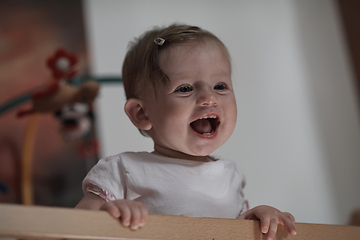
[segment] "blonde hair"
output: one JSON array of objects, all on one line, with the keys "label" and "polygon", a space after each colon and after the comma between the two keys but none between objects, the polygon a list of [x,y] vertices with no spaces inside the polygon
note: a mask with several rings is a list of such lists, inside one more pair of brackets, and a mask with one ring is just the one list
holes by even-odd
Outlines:
[{"label": "blonde hair", "polygon": [[122,77],[127,99],[134,98],[139,98],[140,93],[150,86],[155,86],[160,83],[165,84],[169,80],[159,65],[159,58],[160,52],[164,51],[171,46],[176,44],[193,43],[197,42],[204,43],[211,43],[216,45],[222,49],[227,56],[230,64],[230,56],[226,47],[214,34],[195,26],[174,24],[164,28],[154,28],[151,30],[146,32],[134,41],[129,44],[129,48],[124,61],[122,71]]}]

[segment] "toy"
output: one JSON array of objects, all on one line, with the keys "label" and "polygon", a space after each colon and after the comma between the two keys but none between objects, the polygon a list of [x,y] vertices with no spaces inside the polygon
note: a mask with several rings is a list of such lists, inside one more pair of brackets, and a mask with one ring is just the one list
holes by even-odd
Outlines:
[{"label": "toy", "polygon": [[41,114],[54,114],[59,123],[60,133],[65,141],[72,141],[80,138],[82,141],[77,141],[79,154],[85,161],[87,170],[96,159],[99,149],[99,145],[95,136],[91,136],[91,131],[94,120],[92,103],[98,94],[100,83],[121,84],[122,80],[119,76],[94,77],[94,76],[75,76],[76,72],[77,57],[63,49],[58,49],[46,62],[47,67],[51,70],[51,75],[47,83],[40,91],[39,88],[29,90],[0,104],[0,117],[11,110],[28,101],[31,101],[31,107],[27,109],[16,110],[16,115],[20,118],[28,117],[26,129],[21,152],[21,178],[20,182],[21,188],[21,200],[24,205],[33,205],[33,179],[32,175],[33,155],[35,140],[37,132],[38,124]]},{"label": "toy", "polygon": [[20,117],[37,112],[42,113],[52,112],[60,110],[62,107],[76,103],[84,103],[89,104],[94,100],[98,93],[99,89],[99,84],[95,81],[87,81],[78,87],[68,84],[69,79],[74,76],[76,72],[74,68],[77,61],[76,56],[69,53],[63,49],[58,49],[55,53],[47,62],[47,66],[52,70],[52,78],[46,89],[34,92],[31,96],[32,108],[27,110],[20,110],[17,115]]},{"label": "toy", "polygon": [[[38,117],[38,113],[54,113],[60,121],[60,128],[65,139],[70,140],[78,139],[84,136],[91,131],[92,122],[92,112],[90,115],[91,104],[98,94],[99,88],[99,84],[95,81],[86,81],[78,87],[71,85],[69,79],[74,76],[76,72],[75,67],[77,60],[76,56],[62,49],[58,49],[52,57],[47,60],[47,66],[52,70],[52,77],[44,90],[39,90],[32,93],[30,98],[32,105],[31,109],[20,110],[17,114],[18,117],[23,117],[31,114],[25,135],[22,154],[21,169],[21,184],[22,202],[26,205],[33,205],[33,199],[32,172],[31,170],[35,136]],[[89,116],[90,118],[83,118],[83,121],[79,121],[84,116]]]},{"label": "toy", "polygon": [[94,119],[94,115],[92,111],[87,104],[80,103],[76,103],[71,105],[65,106],[59,110],[55,112],[55,116],[56,116],[60,124],[61,133],[63,134],[64,139],[68,140],[77,139],[82,137],[86,135],[90,130]]}]

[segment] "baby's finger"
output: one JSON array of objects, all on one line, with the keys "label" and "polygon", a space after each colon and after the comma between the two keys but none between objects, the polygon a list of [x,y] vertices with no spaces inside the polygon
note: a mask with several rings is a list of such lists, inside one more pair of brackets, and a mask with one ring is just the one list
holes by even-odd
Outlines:
[{"label": "baby's finger", "polygon": [[144,226],[147,219],[148,213],[147,209],[145,205],[141,203],[139,203],[139,207],[141,215],[140,222],[139,221],[139,226],[142,227]]},{"label": "baby's finger", "polygon": [[131,213],[131,219],[130,228],[134,230],[136,230],[139,226],[139,224],[141,220],[141,212],[139,206],[139,204],[135,202],[134,202],[130,205],[129,205]]},{"label": "baby's finger", "polygon": [[268,232],[268,236],[267,238],[268,240],[272,240],[276,238],[275,237],[277,230],[278,226],[278,222],[277,218],[271,218],[270,223],[270,227]]},{"label": "baby's finger", "polygon": [[264,214],[266,215],[261,215],[263,216],[259,217],[261,224],[261,232],[265,234],[268,233],[270,225],[270,214]]},{"label": "baby's finger", "polygon": [[286,212],[285,214],[287,214],[287,215],[291,220],[294,226],[295,224],[295,217],[290,213]]},{"label": "baby's finger", "polygon": [[119,218],[120,216],[120,212],[118,208],[113,204],[109,202],[107,203],[102,205],[100,209],[100,210],[107,211],[111,216],[115,218]]},{"label": "baby's finger", "polygon": [[297,233],[295,227],[295,220],[290,217],[289,218],[285,218],[283,219],[283,223],[286,228],[288,231],[290,235],[296,235]]},{"label": "baby's finger", "polygon": [[128,205],[126,204],[122,204],[118,205],[118,206],[120,210],[121,216],[121,221],[123,225],[123,226],[128,227],[130,226],[131,214],[132,214],[130,209]]}]

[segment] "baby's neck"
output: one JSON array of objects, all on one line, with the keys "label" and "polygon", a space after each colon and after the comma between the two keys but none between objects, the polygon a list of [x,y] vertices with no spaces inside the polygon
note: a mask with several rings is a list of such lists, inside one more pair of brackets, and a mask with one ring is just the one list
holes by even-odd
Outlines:
[{"label": "baby's neck", "polygon": [[160,147],[161,146],[155,146],[153,151],[152,154],[155,154],[161,156],[173,158],[188,160],[193,161],[204,162],[208,162],[216,160],[213,157],[209,156],[194,156],[190,155],[180,152],[173,150],[168,149]]}]

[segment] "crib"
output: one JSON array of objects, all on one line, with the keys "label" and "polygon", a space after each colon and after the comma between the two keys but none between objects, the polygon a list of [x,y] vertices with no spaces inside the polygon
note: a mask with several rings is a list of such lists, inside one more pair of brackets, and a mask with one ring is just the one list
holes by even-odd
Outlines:
[{"label": "crib", "polygon": [[[54,207],[30,206],[11,204],[0,204],[0,240],[21,239],[87,239],[150,240],[154,239],[165,240],[189,240],[193,239],[206,240],[259,240],[266,239],[266,236],[260,232],[260,228],[259,221],[247,220],[204,218],[197,218],[178,216],[150,215],[145,226],[142,228],[134,231],[122,226],[118,220],[114,219],[106,212]],[[296,229],[298,233],[296,236],[290,236],[284,227],[280,225],[276,237],[277,240],[317,240],[321,239],[332,240],[360,240],[360,227],[356,226],[348,226],[317,224],[296,223]]]}]

